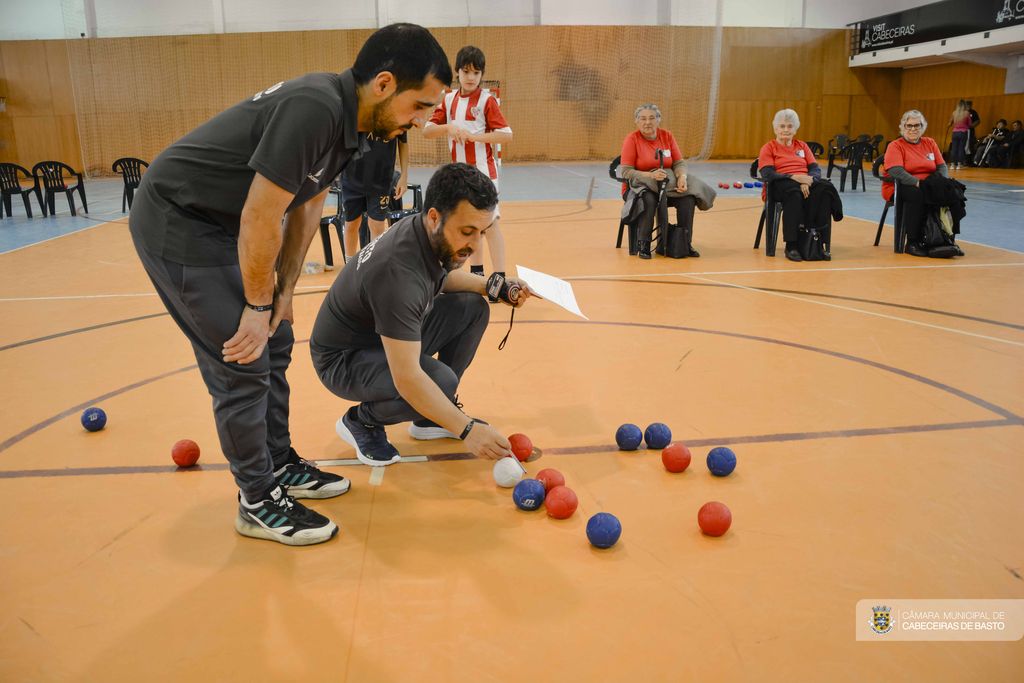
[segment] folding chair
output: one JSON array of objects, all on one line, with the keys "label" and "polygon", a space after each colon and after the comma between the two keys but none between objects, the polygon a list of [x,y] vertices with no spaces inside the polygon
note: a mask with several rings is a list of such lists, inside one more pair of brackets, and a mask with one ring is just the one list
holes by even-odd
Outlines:
[{"label": "folding chair", "polygon": [[[637,227],[635,222],[627,224],[621,217],[617,236],[616,249],[621,248],[623,237],[624,228],[628,227],[628,247],[629,255],[636,255],[638,250],[637,241]],[[609,176],[611,179],[621,183],[628,183],[625,179],[617,176],[617,171],[621,161],[621,156],[617,156],[609,165]],[[627,193],[623,193],[623,202]]]},{"label": "folding chair", "polygon": [[[840,171],[841,176],[840,183],[840,192],[845,191],[846,173],[852,174],[852,189],[856,191],[858,176],[861,180],[862,191],[867,191],[864,183],[862,163],[868,155],[871,147],[869,142],[856,142],[849,144],[841,150],[838,155],[830,157],[826,178],[830,180],[833,169]],[[847,161],[846,167],[835,164],[836,156]]]}]

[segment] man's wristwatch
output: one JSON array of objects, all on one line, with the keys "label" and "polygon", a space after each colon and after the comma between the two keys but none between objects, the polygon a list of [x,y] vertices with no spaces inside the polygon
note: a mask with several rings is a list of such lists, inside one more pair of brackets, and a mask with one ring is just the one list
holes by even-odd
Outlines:
[{"label": "man's wristwatch", "polygon": [[471,419],[459,437],[460,440],[465,440],[468,436],[472,428],[475,423],[475,419]]},{"label": "man's wristwatch", "polygon": [[273,304],[257,306],[246,301],[246,307],[257,312],[265,312],[273,310]]}]

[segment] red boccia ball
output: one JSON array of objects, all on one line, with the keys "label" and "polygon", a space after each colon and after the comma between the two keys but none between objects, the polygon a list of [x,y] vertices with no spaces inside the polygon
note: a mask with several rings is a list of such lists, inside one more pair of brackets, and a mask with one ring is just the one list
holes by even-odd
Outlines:
[{"label": "red boccia ball", "polygon": [[722,536],[731,527],[732,517],[730,510],[723,504],[719,502],[709,502],[700,508],[698,515],[698,523],[704,534],[712,536]]},{"label": "red boccia ball", "polygon": [[532,453],[533,449],[532,442],[526,435],[517,433],[510,436],[509,440],[512,452],[519,461],[526,461]]},{"label": "red boccia ball", "polygon": [[691,455],[690,451],[686,445],[680,442],[674,442],[662,451],[662,459],[664,467],[670,472],[677,473],[685,471],[691,462]]},{"label": "red boccia ball", "polygon": [[545,491],[548,492],[553,488],[557,486],[565,486],[565,480],[563,475],[556,470],[548,468],[546,468],[537,473],[535,478],[544,485]]},{"label": "red boccia ball", "polygon": [[179,467],[189,467],[195,464],[199,460],[200,454],[200,450],[197,444],[190,440],[185,439],[178,442],[172,447],[172,459]]},{"label": "red boccia ball", "polygon": [[565,519],[571,516],[576,510],[578,506],[578,500],[576,494],[570,489],[563,485],[552,487],[545,496],[544,503],[547,513],[551,516],[557,519]]}]

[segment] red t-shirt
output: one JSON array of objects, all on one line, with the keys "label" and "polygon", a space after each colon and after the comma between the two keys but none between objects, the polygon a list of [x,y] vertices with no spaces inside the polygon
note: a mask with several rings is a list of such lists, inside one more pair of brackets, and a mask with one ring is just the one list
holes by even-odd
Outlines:
[{"label": "red t-shirt", "polygon": [[[804,175],[808,174],[808,164],[816,163],[815,158],[808,145],[801,141],[794,139],[791,146],[784,145],[775,140],[768,142],[761,148],[758,160],[758,169],[768,166],[773,166],[776,172],[792,175],[800,174]],[[762,201],[765,201],[765,189],[762,188]]]},{"label": "red t-shirt", "polygon": [[[938,146],[932,138],[922,137],[918,144],[911,144],[901,137],[888,144],[884,156],[884,166],[886,170],[894,166],[901,166],[909,173],[919,179],[923,179],[932,173],[936,171],[938,165],[945,163]],[[890,183],[882,183],[882,197],[888,201],[894,193],[894,185]]]},{"label": "red t-shirt", "polygon": [[[655,140],[647,140],[638,129],[627,136],[623,143],[620,164],[632,166],[640,171],[649,171],[659,167],[659,162],[656,156],[656,150],[661,149],[663,154],[663,160],[660,165],[665,168],[671,168],[672,164],[683,158],[674,137],[668,130],[658,129]],[[623,193],[628,188],[623,184]]]}]

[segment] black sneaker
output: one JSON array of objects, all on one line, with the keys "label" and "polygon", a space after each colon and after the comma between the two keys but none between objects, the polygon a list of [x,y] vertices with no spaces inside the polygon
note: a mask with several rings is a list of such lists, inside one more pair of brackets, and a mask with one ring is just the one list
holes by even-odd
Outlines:
[{"label": "black sneaker", "polygon": [[640,259],[649,260],[653,257],[650,250],[650,242],[648,241],[638,240],[637,244],[638,248],[638,255]]},{"label": "black sneaker", "polygon": [[345,478],[335,474],[322,471],[298,456],[294,449],[290,449],[289,463],[274,472],[275,477],[286,493],[294,498],[313,499],[321,499],[334,497],[346,493],[350,487],[350,482]]},{"label": "black sneaker", "polygon": [[796,262],[801,262],[802,258],[800,253],[798,249],[794,248],[787,247],[785,250],[785,256],[788,260]]},{"label": "black sneaker", "polygon": [[384,466],[401,461],[401,455],[388,440],[383,426],[366,424],[359,421],[355,418],[357,406],[353,406],[336,422],[336,431],[341,438],[354,447],[358,460],[364,464],[372,466]]},{"label": "black sneaker", "polygon": [[919,245],[914,243],[907,243],[905,249],[905,253],[913,256],[922,257],[928,257],[928,252],[923,248]]},{"label": "black sneaker", "polygon": [[235,523],[236,531],[241,535],[253,538],[275,541],[283,544],[295,546],[311,545],[327,541],[334,537],[338,531],[337,525],[318,513],[305,507],[288,495],[278,486],[269,493],[265,499],[252,503],[248,502],[243,495],[239,492],[239,508]]}]

